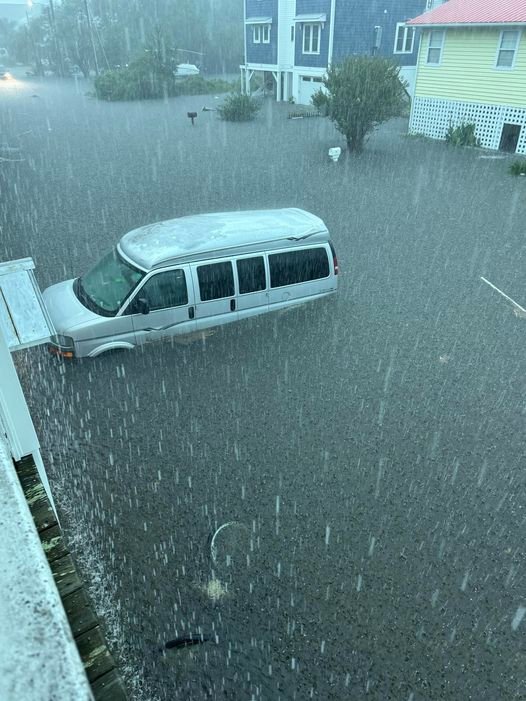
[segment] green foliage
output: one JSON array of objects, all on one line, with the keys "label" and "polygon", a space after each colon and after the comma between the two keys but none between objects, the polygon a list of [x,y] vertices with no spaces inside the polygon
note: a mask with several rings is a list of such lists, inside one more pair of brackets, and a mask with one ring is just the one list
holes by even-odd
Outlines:
[{"label": "green foliage", "polygon": [[463,123],[456,127],[450,126],[447,131],[445,139],[447,143],[456,146],[467,146],[476,147],[480,146],[480,140],[475,135],[476,126],[473,124],[467,123]]},{"label": "green foliage", "polygon": [[511,165],[509,170],[512,175],[517,176],[522,175],[526,176],[526,159],[519,159],[514,161]]},{"label": "green foliage", "polygon": [[[46,10],[41,14],[34,13],[28,27],[26,23],[17,27],[0,24],[0,31],[5,37],[0,45],[8,48],[13,60],[36,64],[38,70],[42,58],[48,60],[59,74],[67,65],[78,65],[86,76],[98,66],[102,70],[126,65],[141,57],[146,49],[152,47],[152,38],[161,28],[164,39],[162,48],[163,61],[196,63],[200,68],[202,61],[206,62],[206,69],[217,73],[237,71],[243,55],[243,32],[239,30],[243,23],[243,6],[240,0],[172,0],[157,0],[153,3],[124,0],[63,0],[53,3],[53,12]],[[93,54],[93,44],[97,58],[96,63]],[[89,24],[86,9],[91,13]],[[175,47],[185,47],[176,52]]]},{"label": "green foliage", "polygon": [[325,115],[327,114],[329,98],[326,92],[320,88],[311,96],[311,101],[314,107],[321,113]]},{"label": "green foliage", "polygon": [[229,121],[248,121],[254,119],[261,106],[260,102],[251,96],[240,93],[232,93],[226,97],[225,101],[218,109],[219,116],[224,120]]},{"label": "green foliage", "polygon": [[133,62],[126,68],[108,71],[96,78],[95,83],[96,94],[99,99],[113,101],[151,99],[166,97],[174,97],[180,95],[194,95],[227,92],[232,89],[232,85],[226,81],[218,80],[207,80],[200,76],[193,76],[186,78],[175,78],[173,67],[165,65],[155,52],[150,52]]},{"label": "green foliage", "polygon": [[172,69],[161,64],[151,52],[134,61],[126,68],[108,71],[98,77],[95,81],[95,89],[97,98],[112,101],[127,100],[152,99],[175,95],[175,77]]},{"label": "green foliage", "polygon": [[175,94],[180,95],[200,95],[218,93],[224,93],[232,91],[234,84],[220,79],[206,79],[199,75],[181,79],[177,79],[175,89]]},{"label": "green foliage", "polygon": [[[345,137],[350,151],[361,151],[366,137],[376,126],[395,116],[400,116],[407,102],[407,93],[399,75],[400,67],[390,60],[379,57],[359,56],[352,56],[342,62],[331,66],[324,81],[328,94],[326,100],[327,113],[338,129]],[[316,100],[322,100],[321,96],[317,96]]]}]

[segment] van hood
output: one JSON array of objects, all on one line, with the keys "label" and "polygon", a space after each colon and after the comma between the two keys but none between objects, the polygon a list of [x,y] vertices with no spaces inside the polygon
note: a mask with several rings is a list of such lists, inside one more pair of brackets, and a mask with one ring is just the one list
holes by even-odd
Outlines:
[{"label": "van hood", "polygon": [[67,333],[73,329],[101,318],[98,315],[83,306],[74,293],[73,288],[74,279],[63,282],[53,285],[44,290],[43,295],[44,302],[57,333],[67,335]]}]

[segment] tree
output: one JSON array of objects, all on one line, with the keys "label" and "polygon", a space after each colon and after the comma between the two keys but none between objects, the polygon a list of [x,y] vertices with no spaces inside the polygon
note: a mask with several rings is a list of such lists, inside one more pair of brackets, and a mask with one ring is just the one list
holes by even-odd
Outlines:
[{"label": "tree", "polygon": [[352,56],[342,62],[331,66],[324,81],[325,90],[320,89],[313,97],[313,104],[319,108],[326,107],[326,113],[346,139],[349,151],[359,152],[363,149],[365,138],[377,125],[401,114],[407,99],[407,93],[399,75],[400,68],[390,60],[379,57],[359,56]]}]

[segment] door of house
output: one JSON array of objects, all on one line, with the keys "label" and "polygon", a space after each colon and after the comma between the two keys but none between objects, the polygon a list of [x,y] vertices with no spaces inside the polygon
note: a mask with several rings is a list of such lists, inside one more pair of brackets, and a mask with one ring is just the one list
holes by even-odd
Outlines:
[{"label": "door of house", "polygon": [[309,105],[313,94],[322,86],[322,77],[304,76],[300,76],[299,83],[299,94],[298,103],[304,105]]},{"label": "door of house", "polygon": [[521,131],[521,125],[505,123],[503,127],[500,141],[499,150],[508,152],[515,153],[516,151]]}]

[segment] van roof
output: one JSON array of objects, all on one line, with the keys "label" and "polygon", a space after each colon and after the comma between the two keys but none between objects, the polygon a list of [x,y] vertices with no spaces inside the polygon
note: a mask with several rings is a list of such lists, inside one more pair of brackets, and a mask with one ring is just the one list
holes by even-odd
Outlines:
[{"label": "van roof", "polygon": [[324,234],[323,240],[327,240],[328,236],[326,226],[320,218],[304,210],[296,208],[213,213],[187,216],[147,225],[130,231],[121,238],[118,247],[123,255],[140,267],[146,270],[161,266],[179,258],[193,258],[219,251],[238,249],[242,252],[246,247],[284,240],[299,240],[319,233]]}]

